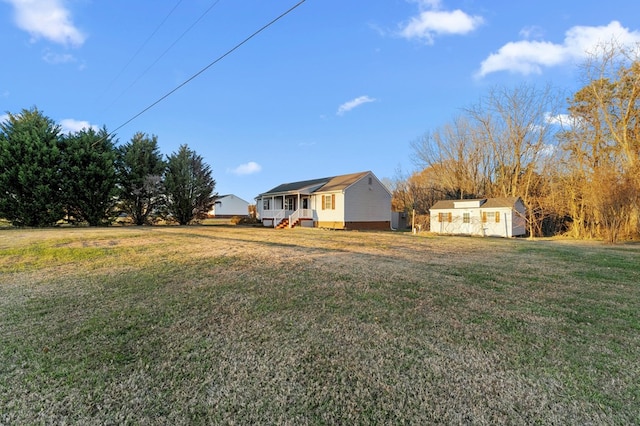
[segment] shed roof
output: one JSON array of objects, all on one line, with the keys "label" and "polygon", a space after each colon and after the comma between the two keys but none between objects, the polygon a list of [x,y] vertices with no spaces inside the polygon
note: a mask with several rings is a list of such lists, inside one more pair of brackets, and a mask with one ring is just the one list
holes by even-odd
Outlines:
[{"label": "shed roof", "polygon": [[[507,207],[509,208],[514,207],[516,203],[519,199],[519,197],[494,197],[496,198],[472,199],[476,201],[480,201],[480,208],[486,209],[487,208],[503,208]],[[435,203],[429,210],[448,209],[455,209],[455,202],[461,200],[440,200]],[[467,201],[472,201],[471,199]]]},{"label": "shed roof", "polygon": [[516,203],[520,198],[518,197],[498,197],[494,198],[488,198],[486,202],[482,207],[483,208],[511,207],[514,207]]},{"label": "shed roof", "polygon": [[213,199],[216,200],[220,200],[224,198],[231,197],[247,203],[248,202],[242,199],[243,198],[238,197],[233,194],[225,194],[221,195],[217,195],[213,196]]}]

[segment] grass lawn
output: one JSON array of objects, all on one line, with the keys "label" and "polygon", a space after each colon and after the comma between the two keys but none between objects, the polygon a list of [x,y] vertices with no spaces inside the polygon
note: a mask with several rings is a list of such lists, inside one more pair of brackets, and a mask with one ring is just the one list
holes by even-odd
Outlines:
[{"label": "grass lawn", "polygon": [[0,230],[0,424],[434,424],[640,424],[640,244],[606,246],[599,243],[552,240],[539,241],[427,236],[385,232],[348,232],[307,229],[281,230],[220,226],[94,228],[90,229]]}]

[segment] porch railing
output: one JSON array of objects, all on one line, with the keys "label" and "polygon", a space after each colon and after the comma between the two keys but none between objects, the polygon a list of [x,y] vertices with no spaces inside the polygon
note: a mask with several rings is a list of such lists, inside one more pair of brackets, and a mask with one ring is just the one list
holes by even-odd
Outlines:
[{"label": "porch railing", "polygon": [[289,222],[288,226],[291,228],[296,221],[300,219],[307,218],[311,218],[312,216],[312,210],[310,209],[299,209],[295,211],[290,215],[289,216]]},{"label": "porch railing", "polygon": [[285,210],[280,210],[276,213],[274,214],[273,219],[273,226],[274,228],[284,219],[286,214]]}]

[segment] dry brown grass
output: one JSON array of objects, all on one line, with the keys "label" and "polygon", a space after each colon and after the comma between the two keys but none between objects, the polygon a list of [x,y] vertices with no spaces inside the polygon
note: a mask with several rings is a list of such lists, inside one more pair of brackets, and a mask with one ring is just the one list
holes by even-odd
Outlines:
[{"label": "dry brown grass", "polygon": [[88,424],[382,424],[497,424],[630,424],[640,422],[638,403],[640,396],[640,288],[639,245],[609,246],[562,241],[537,241],[418,236],[394,233],[343,232],[302,229],[279,231],[258,228],[204,226],[90,229],[0,230],[0,424],[59,423]]}]

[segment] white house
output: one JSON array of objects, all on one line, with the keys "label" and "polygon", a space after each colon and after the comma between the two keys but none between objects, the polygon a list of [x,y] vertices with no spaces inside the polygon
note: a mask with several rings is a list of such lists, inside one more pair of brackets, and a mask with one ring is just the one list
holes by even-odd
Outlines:
[{"label": "white house", "polygon": [[281,228],[286,227],[302,226],[339,229],[391,229],[391,193],[371,171],[282,184],[256,197],[256,206],[258,215],[264,225]]},{"label": "white house", "polygon": [[525,205],[519,197],[502,197],[496,198],[457,200],[442,200],[435,203],[430,210],[430,228],[432,232],[443,234],[459,234],[489,236],[512,237],[526,234]]},{"label": "white house", "polygon": [[219,195],[214,198],[214,204],[212,210],[208,212],[209,217],[228,218],[235,216],[248,216],[249,212],[248,208],[250,203],[232,194],[227,195]]}]

